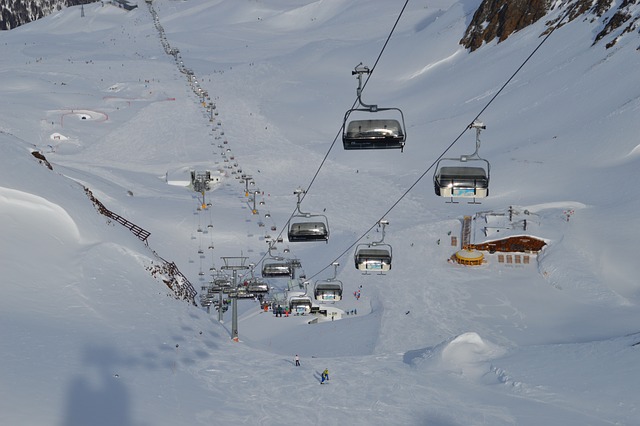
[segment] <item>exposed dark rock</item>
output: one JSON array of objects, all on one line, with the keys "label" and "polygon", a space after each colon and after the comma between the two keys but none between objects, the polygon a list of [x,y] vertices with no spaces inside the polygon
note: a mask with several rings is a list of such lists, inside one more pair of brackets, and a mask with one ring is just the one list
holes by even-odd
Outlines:
[{"label": "exposed dark rock", "polygon": [[[483,0],[473,17],[460,44],[473,51],[496,38],[499,44],[513,33],[530,25],[545,17],[557,4],[551,0]],[[613,46],[622,35],[631,33],[637,29],[640,18],[640,8],[635,4],[640,0],[624,0],[617,5],[611,0],[569,0],[558,5],[562,10],[569,10],[567,18],[562,24],[569,22],[579,17],[599,23],[602,27],[594,39],[593,44],[608,36],[611,40],[606,43],[607,48]],[[557,25],[559,17],[546,22],[547,30],[541,34],[546,34],[552,28]]]},{"label": "exposed dark rock", "polygon": [[39,19],[55,11],[60,10],[64,7],[91,3],[97,0],[0,0],[0,30],[9,30],[32,21]]},{"label": "exposed dark rock", "polygon": [[513,33],[532,24],[546,15],[550,6],[550,0],[484,0],[476,11],[469,26],[466,31],[464,36],[460,43],[472,51],[478,48],[484,43],[489,42],[497,38],[499,42],[503,41]]},{"label": "exposed dark rock", "polygon": [[39,160],[40,164],[43,164],[51,170],[53,170],[53,168],[44,155],[39,151],[32,151],[32,155]]}]

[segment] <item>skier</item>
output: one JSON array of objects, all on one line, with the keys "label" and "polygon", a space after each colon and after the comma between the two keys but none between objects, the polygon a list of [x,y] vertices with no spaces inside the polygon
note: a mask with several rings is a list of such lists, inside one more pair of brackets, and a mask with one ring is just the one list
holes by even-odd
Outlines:
[{"label": "skier", "polygon": [[321,384],[324,384],[324,382],[329,380],[329,374],[328,369],[325,369],[322,374],[321,377]]},{"label": "skier", "polygon": [[295,358],[295,366],[300,366],[299,356],[296,353]]}]

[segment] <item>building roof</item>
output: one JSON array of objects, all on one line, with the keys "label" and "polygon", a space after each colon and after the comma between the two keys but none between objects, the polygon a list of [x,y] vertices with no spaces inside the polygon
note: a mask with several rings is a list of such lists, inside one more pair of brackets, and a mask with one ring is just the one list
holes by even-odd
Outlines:
[{"label": "building roof", "polygon": [[470,247],[482,250],[511,251],[539,251],[544,246],[560,238],[573,212],[558,205],[541,205],[528,208],[510,205],[507,209],[478,212],[471,218]]}]

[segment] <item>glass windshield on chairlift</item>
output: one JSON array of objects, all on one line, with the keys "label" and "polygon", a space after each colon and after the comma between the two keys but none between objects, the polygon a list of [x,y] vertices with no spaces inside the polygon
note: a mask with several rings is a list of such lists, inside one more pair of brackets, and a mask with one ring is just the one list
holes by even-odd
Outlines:
[{"label": "glass windshield on chairlift", "polygon": [[399,121],[394,119],[363,119],[361,120],[353,120],[348,123],[343,138],[343,142],[345,145],[345,149],[352,149],[401,148],[405,139],[403,130]]},{"label": "glass windshield on chairlift", "polygon": [[[288,233],[288,238],[290,242],[311,241],[321,240],[325,242],[328,238],[328,231],[327,226],[324,221],[317,221],[317,218],[310,217],[309,221],[299,222],[291,222]],[[296,216],[293,220],[298,220]]]}]

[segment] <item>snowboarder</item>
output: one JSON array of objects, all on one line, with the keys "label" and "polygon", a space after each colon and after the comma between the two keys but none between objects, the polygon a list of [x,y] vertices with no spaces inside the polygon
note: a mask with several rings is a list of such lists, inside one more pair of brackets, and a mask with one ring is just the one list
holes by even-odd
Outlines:
[{"label": "snowboarder", "polygon": [[300,366],[299,356],[296,353],[295,358],[295,366]]},{"label": "snowboarder", "polygon": [[329,374],[328,369],[326,369],[322,372],[321,379],[321,384],[324,384],[324,382],[329,380]]}]

